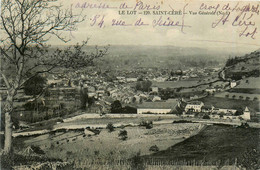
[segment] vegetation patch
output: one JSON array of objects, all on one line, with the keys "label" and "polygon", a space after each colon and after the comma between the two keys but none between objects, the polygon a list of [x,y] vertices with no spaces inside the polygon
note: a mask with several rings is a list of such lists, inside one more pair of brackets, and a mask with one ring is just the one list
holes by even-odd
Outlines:
[{"label": "vegetation patch", "polygon": [[256,111],[259,111],[259,106],[260,102],[258,101],[253,101],[245,100],[235,99],[223,98],[219,97],[207,96],[207,97],[199,99],[198,100],[203,102],[206,105],[212,105],[217,108],[221,108],[238,109],[248,107]]},{"label": "vegetation patch", "polygon": [[192,121],[188,120],[177,120],[173,121],[173,123],[194,123]]},{"label": "vegetation patch", "polygon": [[[246,159],[242,159],[245,154],[247,154],[248,150],[252,151],[254,150],[257,152],[259,148],[259,129],[249,128],[238,128],[230,126],[215,125],[211,126],[208,126],[202,131],[198,134],[180,143],[173,146],[166,150],[157,152],[151,155],[144,156],[145,159],[159,159],[163,161],[167,161],[172,160],[179,162],[184,161],[191,161],[202,162],[214,165],[217,165],[219,161],[223,163],[233,165],[237,161]],[[244,166],[243,162],[238,162],[243,166]],[[253,140],[247,140],[249,139],[255,139]],[[254,159],[254,157],[251,158]]]}]

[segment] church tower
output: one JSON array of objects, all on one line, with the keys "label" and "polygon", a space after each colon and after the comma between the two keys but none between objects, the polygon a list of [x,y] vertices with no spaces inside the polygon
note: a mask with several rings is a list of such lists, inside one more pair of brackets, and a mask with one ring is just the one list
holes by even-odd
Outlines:
[{"label": "church tower", "polygon": [[242,118],[245,120],[250,120],[250,112],[248,108],[249,107],[246,107],[243,113]]}]

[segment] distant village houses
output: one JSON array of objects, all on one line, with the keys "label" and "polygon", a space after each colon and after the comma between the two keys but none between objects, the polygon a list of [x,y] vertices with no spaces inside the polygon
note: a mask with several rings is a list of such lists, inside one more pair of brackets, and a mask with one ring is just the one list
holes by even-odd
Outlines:
[{"label": "distant village houses", "polygon": [[230,84],[230,88],[234,88],[237,84],[237,82],[235,81],[231,81]]},{"label": "distant village houses", "polygon": [[140,105],[138,106],[137,110],[137,114],[147,114],[151,113],[156,114],[167,114],[171,113],[175,111],[177,106],[180,104],[178,100],[177,99],[175,100],[162,101],[154,102],[144,102]]}]

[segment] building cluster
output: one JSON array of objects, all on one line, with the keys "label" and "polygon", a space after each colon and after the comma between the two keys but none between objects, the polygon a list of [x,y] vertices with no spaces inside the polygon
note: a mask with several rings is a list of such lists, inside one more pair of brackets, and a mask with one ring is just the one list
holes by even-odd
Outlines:
[{"label": "building cluster", "polygon": [[184,117],[194,117],[199,114],[206,115],[213,119],[224,119],[239,120],[243,119],[244,120],[250,120],[251,118],[251,114],[247,106],[242,113],[239,113],[239,110],[228,108],[217,108],[212,105],[205,105],[203,102],[199,101],[194,101],[186,102],[181,100],[175,99],[171,99],[171,100],[156,102],[146,102],[138,106],[137,110],[137,114],[147,114],[151,113],[156,114],[167,114],[176,113],[181,115]]},{"label": "building cluster", "polygon": [[240,120],[238,119],[250,120],[250,112],[247,106],[242,113],[239,113],[239,110],[228,108],[217,108],[212,105],[204,105],[204,103],[200,101],[192,101],[186,103],[184,108],[183,115],[188,116],[194,116],[196,112],[197,113],[204,113],[208,115],[211,118],[233,119],[232,120],[236,119]]}]

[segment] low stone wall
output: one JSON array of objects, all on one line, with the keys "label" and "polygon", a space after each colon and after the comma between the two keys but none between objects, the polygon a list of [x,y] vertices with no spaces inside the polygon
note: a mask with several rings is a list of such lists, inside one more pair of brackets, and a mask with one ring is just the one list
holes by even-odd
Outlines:
[{"label": "low stone wall", "polygon": [[162,114],[164,115],[160,114],[107,114],[100,116],[99,114],[95,114],[89,113],[88,114],[84,114],[69,118],[64,119],[63,122],[68,122],[89,118],[87,119],[96,118],[128,118],[145,117],[159,117],[163,116],[163,118],[178,118],[178,116],[171,114]]}]

